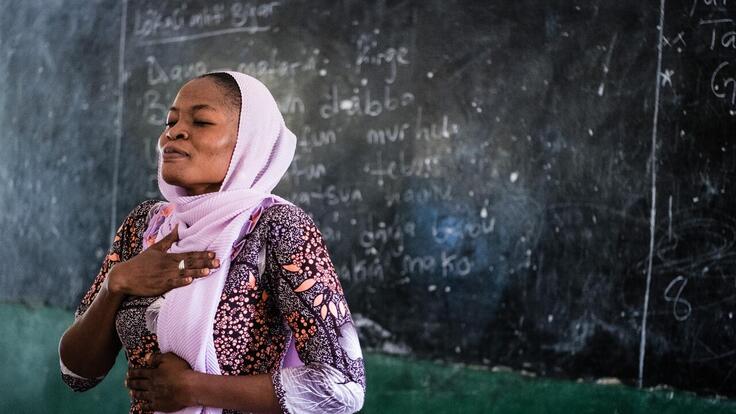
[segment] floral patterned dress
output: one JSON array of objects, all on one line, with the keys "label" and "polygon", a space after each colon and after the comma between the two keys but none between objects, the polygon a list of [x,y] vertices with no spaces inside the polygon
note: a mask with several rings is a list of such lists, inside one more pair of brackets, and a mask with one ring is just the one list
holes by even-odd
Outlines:
[{"label": "floral patterned dress", "polygon": [[[365,386],[364,364],[356,330],[340,283],[320,232],[309,215],[297,206],[277,204],[256,211],[253,230],[236,244],[231,265],[215,316],[213,337],[222,375],[239,375],[270,374],[283,413],[346,413],[358,411],[363,405]],[[157,215],[166,214],[168,204],[155,200],[145,200],[130,213],[118,230],[100,271],[75,312],[75,320],[82,316],[94,299],[111,267],[140,253],[147,223]],[[160,352],[154,328],[146,316],[161,297],[126,296],[116,315],[116,329],[130,367],[145,367],[144,356],[150,352]],[[70,371],[60,359],[62,380],[74,391],[85,391],[97,385],[104,377],[85,378]],[[129,413],[143,413],[140,401],[132,399]],[[299,359],[286,364],[287,351],[294,347]],[[222,413],[238,413],[227,409]]]}]

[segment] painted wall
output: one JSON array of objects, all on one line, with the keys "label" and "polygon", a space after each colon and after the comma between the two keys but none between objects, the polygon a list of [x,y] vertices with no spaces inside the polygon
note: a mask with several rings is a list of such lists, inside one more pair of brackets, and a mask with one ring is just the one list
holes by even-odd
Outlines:
[{"label": "painted wall", "polygon": [[[736,402],[698,398],[689,394],[665,390],[642,391],[619,385],[601,385],[525,377],[515,373],[493,373],[486,371],[370,353],[366,356],[367,395],[363,413],[496,413],[500,414],[573,413],[628,413],[715,414],[736,413]],[[0,309],[0,386],[0,413],[46,414],[127,413],[129,401],[123,383],[126,363],[122,353],[113,369],[99,385],[85,393],[74,393],[62,382],[59,371],[57,348],[59,338],[73,319],[73,313],[58,308],[34,307],[17,304],[1,304]]]}]

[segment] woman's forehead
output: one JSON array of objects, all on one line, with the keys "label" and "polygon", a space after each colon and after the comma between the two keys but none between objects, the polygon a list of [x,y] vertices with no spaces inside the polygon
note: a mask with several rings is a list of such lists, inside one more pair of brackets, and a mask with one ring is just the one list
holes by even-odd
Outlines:
[{"label": "woman's forehead", "polygon": [[206,78],[198,78],[188,82],[179,90],[171,109],[184,110],[193,110],[206,109],[220,111],[224,111],[228,109],[224,95],[216,83]]}]

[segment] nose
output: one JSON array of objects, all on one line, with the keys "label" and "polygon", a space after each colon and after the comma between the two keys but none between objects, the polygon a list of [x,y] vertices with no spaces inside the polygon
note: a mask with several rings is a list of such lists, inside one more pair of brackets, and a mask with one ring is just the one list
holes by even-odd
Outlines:
[{"label": "nose", "polygon": [[166,133],[166,137],[171,140],[180,139],[187,139],[189,138],[189,134],[185,129],[181,128],[176,128],[176,126],[174,127],[169,129]]}]

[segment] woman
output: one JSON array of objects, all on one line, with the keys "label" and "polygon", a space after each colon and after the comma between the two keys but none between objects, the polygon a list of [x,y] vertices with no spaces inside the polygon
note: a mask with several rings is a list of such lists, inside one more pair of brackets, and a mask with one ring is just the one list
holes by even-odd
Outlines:
[{"label": "woman", "polygon": [[62,378],[74,391],[85,391],[100,382],[114,364],[118,352],[123,346],[129,366],[125,382],[132,398],[130,412],[232,413],[237,412],[355,412],[363,406],[365,377],[361,350],[345,297],[321,235],[311,218],[300,208],[271,192],[286,171],[294,155],[296,137],[286,127],[274,99],[266,87],[254,78],[238,72],[214,72],[187,82],[176,96],[159,140],[158,186],[167,201],[146,200],[135,208],[122,223],[99,273],[75,312],[75,321],[60,338],[59,350]]}]

